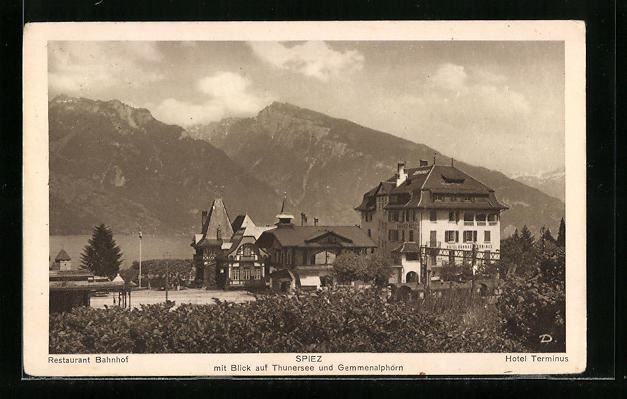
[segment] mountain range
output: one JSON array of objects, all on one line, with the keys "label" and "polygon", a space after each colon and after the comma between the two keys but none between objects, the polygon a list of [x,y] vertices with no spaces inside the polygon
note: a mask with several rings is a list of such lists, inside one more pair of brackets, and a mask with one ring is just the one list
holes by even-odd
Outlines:
[{"label": "mountain range", "polygon": [[[208,124],[183,128],[158,122],[148,110],[134,108],[117,101],[99,101],[61,96],[49,102],[50,150],[50,228],[52,234],[75,234],[88,232],[94,224],[103,222],[122,232],[135,231],[139,223],[147,231],[187,234],[198,229],[200,211],[207,208],[214,197],[222,196],[232,217],[237,213],[248,212],[258,224],[273,223],[284,192],[288,194],[288,210],[294,214],[298,224],[301,211],[307,215],[310,222],[316,216],[322,224],[359,224],[359,217],[353,209],[360,202],[362,195],[380,181],[394,175],[397,161],[405,161],[408,167],[416,166],[421,158],[433,162],[435,149],[353,123],[289,104],[274,102],[251,118],[229,118]],[[506,235],[526,223],[535,232],[544,224],[555,231],[564,212],[564,202],[494,170],[455,161],[455,166],[496,190],[497,197],[511,208],[502,215],[502,228]],[[450,164],[451,158],[437,154],[436,163]]]},{"label": "mountain range", "polygon": [[549,195],[559,199],[565,201],[565,168],[560,168],[555,170],[535,175],[527,175],[516,177],[515,179],[527,185],[538,189]]}]

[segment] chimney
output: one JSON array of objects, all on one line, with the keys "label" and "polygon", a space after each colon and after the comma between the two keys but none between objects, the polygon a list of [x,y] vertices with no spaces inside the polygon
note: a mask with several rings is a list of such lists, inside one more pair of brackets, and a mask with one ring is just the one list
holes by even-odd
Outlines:
[{"label": "chimney", "polygon": [[419,166],[421,167],[425,167],[428,166],[428,161],[426,160],[421,159],[419,162]]},{"label": "chimney", "polygon": [[201,222],[201,229],[203,228],[207,220],[208,212],[206,211],[202,211]]},{"label": "chimney", "polygon": [[407,174],[405,170],[405,163],[400,161],[397,165],[397,174],[396,187],[400,186],[403,182],[404,183],[407,178]]}]

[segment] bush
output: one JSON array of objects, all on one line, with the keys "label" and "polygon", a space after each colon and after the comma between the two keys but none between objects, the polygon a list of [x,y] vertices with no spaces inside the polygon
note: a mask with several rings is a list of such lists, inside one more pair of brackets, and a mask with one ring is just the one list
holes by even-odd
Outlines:
[{"label": "bush", "polygon": [[[519,341],[532,351],[541,352],[565,352],[565,293],[562,287],[543,281],[540,275],[530,278],[515,276],[510,276],[503,286],[503,294],[496,304],[504,319],[509,338]],[[551,337],[552,342],[541,342],[541,336],[547,334]]]},{"label": "bush", "polygon": [[333,274],[339,283],[349,283],[357,281],[361,281],[367,284],[374,284],[381,287],[386,284],[389,272],[388,269],[389,263],[385,258],[377,254],[365,255],[358,254],[351,252],[345,252],[337,256],[333,264]]},{"label": "bush", "polygon": [[405,303],[388,303],[380,290],[335,289],[291,296],[275,295],[260,297],[256,301],[239,304],[217,301],[215,305],[181,305],[174,308],[172,304],[144,305],[139,309],[127,310],[116,308],[109,309],[77,308],[70,312],[50,315],[50,353],[242,353],[275,352],[477,352],[515,351],[521,348],[517,343],[505,338],[497,317],[487,319],[480,306],[451,306],[454,311],[447,313],[426,312],[414,305]]}]

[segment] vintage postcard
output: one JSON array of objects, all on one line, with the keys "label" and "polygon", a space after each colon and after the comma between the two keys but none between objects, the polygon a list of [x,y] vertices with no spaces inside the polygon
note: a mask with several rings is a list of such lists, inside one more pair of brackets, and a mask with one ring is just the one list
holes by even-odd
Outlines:
[{"label": "vintage postcard", "polygon": [[24,198],[23,347],[25,375],[36,377],[233,376],[253,377],[318,376],[558,375],[582,373],[586,368],[586,206],[585,25],[577,21],[521,21],[363,22],[79,23],[28,23],[24,33]]}]

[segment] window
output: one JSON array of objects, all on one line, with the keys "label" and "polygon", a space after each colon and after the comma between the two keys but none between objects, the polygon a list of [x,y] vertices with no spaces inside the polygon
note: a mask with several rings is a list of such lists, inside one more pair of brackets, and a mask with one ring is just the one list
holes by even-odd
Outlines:
[{"label": "window", "polygon": [[322,265],[332,264],[334,261],[336,256],[333,252],[327,251],[321,251],[311,256],[311,264]]},{"label": "window", "polygon": [[242,280],[250,280],[251,278],[251,269],[248,267],[242,269]]},{"label": "window", "polygon": [[449,222],[457,222],[457,215],[455,211],[449,211]]},{"label": "window", "polygon": [[249,257],[253,255],[253,246],[251,245],[244,245],[243,248],[243,255],[247,257]]},{"label": "window", "polygon": [[463,234],[463,238],[465,243],[470,242],[476,242],[477,238],[477,231],[464,231]]},{"label": "window", "polygon": [[414,232],[413,230],[409,230],[409,240],[410,242],[414,242]]},{"label": "window", "polygon": [[490,264],[490,252],[491,251],[487,250],[485,251],[484,252],[484,261],[486,264]]},{"label": "window", "polygon": [[438,246],[437,245],[437,231],[432,231],[434,230],[430,231],[430,241],[429,246],[434,247]]},{"label": "window", "polygon": [[405,239],[405,230],[401,230],[401,241],[403,241],[404,243]]},{"label": "window", "polygon": [[445,231],[445,241],[449,243],[456,242],[458,242],[459,236],[459,232],[457,231]]},{"label": "window", "polygon": [[398,230],[389,230],[389,241],[398,241],[399,237]]},{"label": "window", "polygon": [[415,221],[416,221],[416,213],[413,209],[412,211],[412,220]]},{"label": "window", "polygon": [[393,221],[398,222],[399,220],[399,212],[397,211],[393,211],[392,215]]},{"label": "window", "polygon": [[430,213],[430,221],[432,222],[436,222],[437,220],[437,211],[433,210],[431,210]]},{"label": "window", "polygon": [[498,220],[498,214],[494,213],[490,213],[492,214],[488,214],[488,221],[490,225],[496,225]]},{"label": "window", "polygon": [[439,194],[435,194],[434,197],[434,201],[439,202],[443,201],[443,196]]},{"label": "window", "polygon": [[260,267],[255,267],[253,271],[253,276],[254,280],[261,280],[262,278],[262,268]]},{"label": "window", "polygon": [[368,237],[371,237],[371,229],[368,229],[367,231]]},{"label": "window", "polygon": [[472,202],[472,197],[470,196],[464,196],[462,199],[463,202]]},{"label": "window", "polygon": [[231,277],[229,277],[233,280],[240,280],[240,272],[239,268],[235,268],[231,269]]},{"label": "window", "polygon": [[491,242],[491,232],[489,231],[484,231],[484,242]]},{"label": "window", "polygon": [[455,265],[455,256],[454,251],[450,251],[448,256],[449,266],[451,266],[451,267]]},{"label": "window", "polygon": [[404,211],[405,217],[405,221],[408,222],[410,221],[410,211]]},{"label": "window", "polygon": [[464,225],[474,225],[474,213],[465,212],[464,215]]},{"label": "window", "polygon": [[477,225],[486,225],[486,214],[478,214],[476,215]]}]

